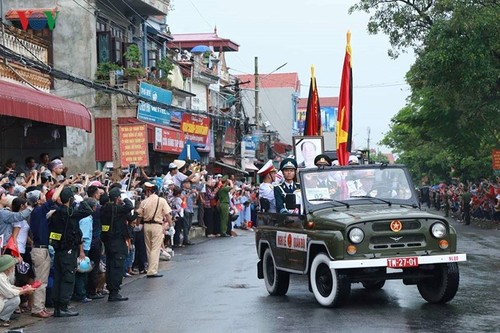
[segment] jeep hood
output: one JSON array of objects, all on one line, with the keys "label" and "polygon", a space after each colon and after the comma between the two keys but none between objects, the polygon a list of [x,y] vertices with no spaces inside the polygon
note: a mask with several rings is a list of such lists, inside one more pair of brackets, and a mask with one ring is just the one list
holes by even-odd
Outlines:
[{"label": "jeep hood", "polygon": [[356,223],[372,221],[398,219],[404,219],[408,218],[412,219],[421,218],[437,219],[439,216],[414,208],[410,208],[397,206],[385,207],[382,205],[372,206],[374,205],[363,205],[361,206],[350,206],[350,208],[337,208],[334,212],[331,208],[319,210],[309,215],[316,219],[329,220],[333,222],[341,223],[346,225]]}]

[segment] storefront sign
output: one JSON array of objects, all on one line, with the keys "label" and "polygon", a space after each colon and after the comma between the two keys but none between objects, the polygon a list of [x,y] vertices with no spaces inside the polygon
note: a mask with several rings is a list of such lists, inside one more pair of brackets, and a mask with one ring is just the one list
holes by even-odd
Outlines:
[{"label": "storefront sign", "polygon": [[167,126],[170,124],[171,114],[169,110],[164,108],[158,107],[145,102],[139,101],[137,115],[137,119],[142,121],[159,125]]},{"label": "storefront sign", "polygon": [[248,158],[255,158],[256,148],[256,144],[253,137],[249,135],[242,140],[242,156]]},{"label": "storefront sign", "polygon": [[181,130],[185,133],[185,139],[190,141],[196,146],[204,146],[210,127],[210,118],[205,116],[183,113],[182,118]]},{"label": "storefront sign", "polygon": [[140,82],[139,93],[140,96],[149,100],[168,105],[171,105],[172,99],[172,92],[150,84],[144,82]]},{"label": "storefront sign", "polygon": [[133,124],[131,125],[120,125],[119,128],[120,156],[120,161],[121,167],[127,167],[131,164],[135,164],[137,166],[148,166],[149,162],[148,153],[147,124]]},{"label": "storefront sign", "polygon": [[155,141],[154,150],[161,152],[179,154],[183,149],[185,140],[184,133],[178,130],[161,128],[155,127]]},{"label": "storefront sign", "polygon": [[228,127],[226,130],[224,138],[224,148],[227,149],[233,150],[235,148],[236,136],[236,131],[234,127]]}]

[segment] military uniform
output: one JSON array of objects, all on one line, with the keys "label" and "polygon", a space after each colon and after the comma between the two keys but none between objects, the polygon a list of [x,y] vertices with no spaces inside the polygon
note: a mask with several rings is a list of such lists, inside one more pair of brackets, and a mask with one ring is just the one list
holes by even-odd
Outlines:
[{"label": "military uniform", "polygon": [[[274,193],[276,204],[276,210],[280,213],[295,213],[295,211],[291,211],[286,208],[286,204],[285,200],[286,194],[294,194],[295,191],[300,189],[300,184],[296,183],[293,181],[289,182],[285,179],[283,183],[279,185],[274,187]],[[286,158],[281,162],[280,166],[280,170],[285,174],[284,169],[292,169],[297,170],[297,163],[294,159],[290,158]]]},{"label": "military uniform", "polygon": [[133,218],[131,211],[134,207],[132,203],[128,198],[124,199],[124,205],[119,205],[115,204],[115,200],[121,194],[117,188],[110,191],[109,196],[111,201],[101,208],[101,219],[102,229],[101,238],[105,246],[106,260],[106,285],[110,293],[108,301],[123,300],[129,299],[118,294],[119,293],[125,269],[125,259],[128,254],[128,248],[125,240],[130,238],[127,219]]},{"label": "military uniform", "polygon": [[[79,313],[68,310],[69,303],[74,290],[75,280],[75,272],[77,265],[77,260],[79,253],[79,248],[82,243],[82,233],[79,226],[79,220],[92,214],[83,210],[77,210],[70,206],[62,205],[57,208],[49,223],[49,233],[50,243],[55,250],[54,261],[54,284],[53,286],[54,316],[58,317],[75,316]],[[64,192],[68,189],[64,189],[60,196],[63,197]]]}]

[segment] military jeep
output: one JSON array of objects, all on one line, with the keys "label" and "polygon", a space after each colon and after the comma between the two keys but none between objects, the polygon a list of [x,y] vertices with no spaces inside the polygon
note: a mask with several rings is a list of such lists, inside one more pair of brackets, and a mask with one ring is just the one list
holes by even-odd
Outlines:
[{"label": "military jeep", "polygon": [[256,246],[259,259],[257,266],[258,278],[263,279],[268,293],[274,296],[286,295],[289,287],[290,274],[308,275],[309,287],[319,304],[326,307],[338,307],[349,298],[352,283],[361,283],[365,289],[374,290],[383,288],[386,280],[401,279],[405,285],[416,285],[421,296],[429,303],[445,303],[453,299],[459,287],[459,273],[458,262],[466,261],[466,254],[457,253],[456,232],[444,217],[432,214],[420,209],[419,202],[407,168],[400,165],[357,165],[351,166],[300,170],[299,175],[301,190],[292,195],[296,199],[286,198],[287,208],[294,209],[299,214],[286,214],[258,212],[256,235]]}]

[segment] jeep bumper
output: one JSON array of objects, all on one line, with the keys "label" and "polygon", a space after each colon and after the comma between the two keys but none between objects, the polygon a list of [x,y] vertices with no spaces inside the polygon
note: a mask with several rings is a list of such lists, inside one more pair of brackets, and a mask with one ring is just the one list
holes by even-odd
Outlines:
[{"label": "jeep bumper", "polygon": [[[374,267],[391,267],[388,263],[390,259],[406,259],[406,257],[388,257],[384,258],[365,259],[355,260],[334,260],[330,261],[329,267],[332,269],[365,268]],[[437,255],[417,256],[413,256],[410,258],[418,260],[418,266],[422,265],[433,264],[449,263],[454,262],[462,262],[467,260],[466,254],[461,254],[453,253],[455,254]]]}]

